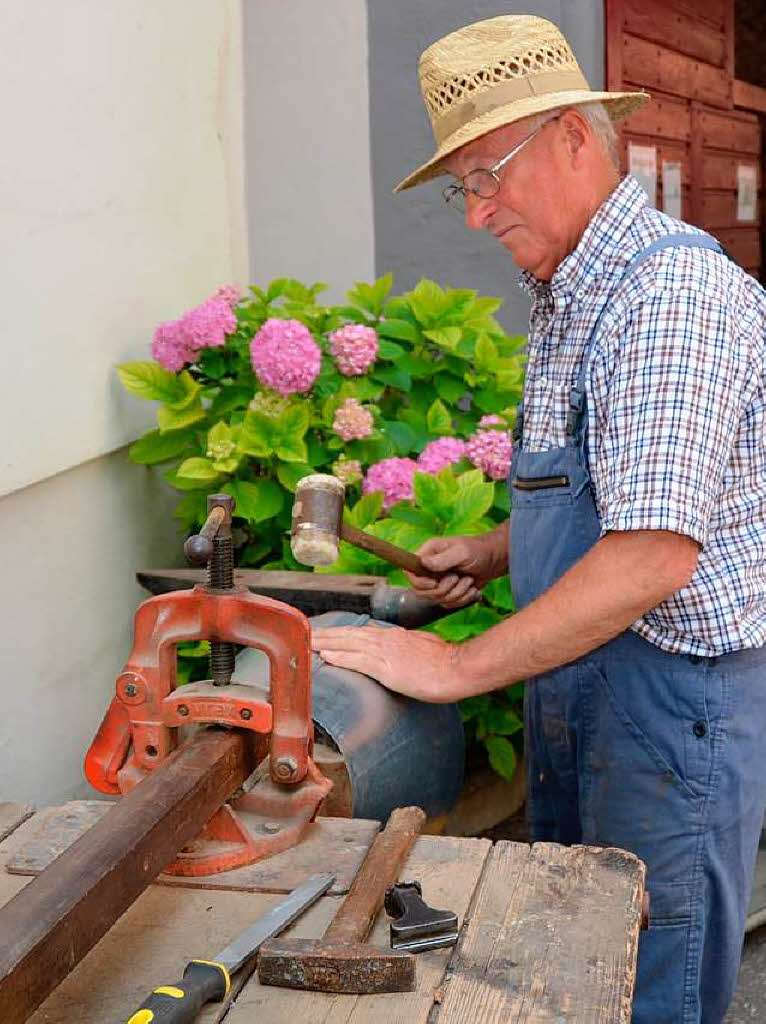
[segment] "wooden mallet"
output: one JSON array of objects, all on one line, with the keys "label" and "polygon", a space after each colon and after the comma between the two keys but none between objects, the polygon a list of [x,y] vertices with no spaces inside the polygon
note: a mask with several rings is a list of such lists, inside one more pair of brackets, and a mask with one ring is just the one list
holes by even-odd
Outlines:
[{"label": "wooden mallet", "polygon": [[291,547],[294,557],[302,564],[313,566],[332,565],[338,558],[340,539],[344,540],[418,576],[436,577],[440,575],[425,568],[417,555],[365,532],[343,521],[345,487],[342,481],[332,475],[312,474],[301,479],[297,484],[292,516]]},{"label": "wooden mallet", "polygon": [[279,938],[271,940],[261,947],[258,963],[258,976],[261,984],[338,993],[374,993],[415,990],[415,957],[405,951],[366,945],[365,940],[384,901],[386,890],[395,881],[415,839],[423,828],[425,813],[418,807],[396,808],[390,816],[385,830],[376,837],[346,897],[320,940]]}]

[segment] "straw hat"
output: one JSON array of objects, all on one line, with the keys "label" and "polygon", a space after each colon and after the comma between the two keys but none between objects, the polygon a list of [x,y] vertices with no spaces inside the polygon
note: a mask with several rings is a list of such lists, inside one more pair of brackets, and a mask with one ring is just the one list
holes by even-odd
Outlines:
[{"label": "straw hat", "polygon": [[396,186],[398,192],[446,173],[441,163],[444,158],[467,143],[497,128],[555,108],[587,102],[602,102],[613,120],[623,118],[649,101],[649,95],[642,92],[599,92],[591,90],[566,39],[553,23],[532,15],[506,15],[471,24],[438,40],[424,51],[419,62],[420,85],[437,146],[435,155]]}]

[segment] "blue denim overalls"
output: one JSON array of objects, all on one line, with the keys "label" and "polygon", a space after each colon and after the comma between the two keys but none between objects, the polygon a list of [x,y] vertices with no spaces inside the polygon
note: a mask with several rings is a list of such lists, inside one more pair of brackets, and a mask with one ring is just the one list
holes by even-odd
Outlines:
[{"label": "blue denim overalls", "polygon": [[[766,650],[740,651],[714,658],[669,654],[630,630],[576,661],[529,681],[525,689],[526,756],[528,776],[528,817],[531,840],[623,847],[646,861],[652,923],[640,940],[633,1024],[721,1024],[736,982],[753,869],[766,799]],[[511,579],[517,607],[524,607],[552,585],[598,541],[601,531],[587,464],[586,372],[603,310],[591,335],[570,402],[566,446],[538,453],[523,452],[523,407],[519,408],[511,472]],[[628,265],[617,288],[642,261],[660,248],[680,245],[721,249],[709,235],[673,235],[655,241]]]}]

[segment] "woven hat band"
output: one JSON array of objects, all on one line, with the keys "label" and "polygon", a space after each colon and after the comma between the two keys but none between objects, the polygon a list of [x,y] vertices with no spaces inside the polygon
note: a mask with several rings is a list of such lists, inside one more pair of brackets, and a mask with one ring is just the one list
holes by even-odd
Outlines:
[{"label": "woven hat band", "polygon": [[504,106],[515,101],[546,94],[578,90],[589,90],[589,85],[578,67],[570,70],[550,70],[498,83],[489,89],[474,96],[469,100],[453,106],[432,125],[436,143],[440,145],[459,128],[476,117]]}]

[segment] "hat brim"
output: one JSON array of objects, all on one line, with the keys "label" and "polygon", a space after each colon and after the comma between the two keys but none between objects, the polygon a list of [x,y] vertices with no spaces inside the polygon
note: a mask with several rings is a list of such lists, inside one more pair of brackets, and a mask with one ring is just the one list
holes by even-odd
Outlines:
[{"label": "hat brim", "polygon": [[445,139],[431,158],[400,182],[394,189],[395,194],[449,172],[441,165],[444,159],[468,143],[498,128],[552,109],[592,102],[602,103],[613,121],[622,119],[645,105],[651,98],[649,94],[642,92],[599,92],[588,90],[575,90],[528,97],[502,106],[472,119]]}]

